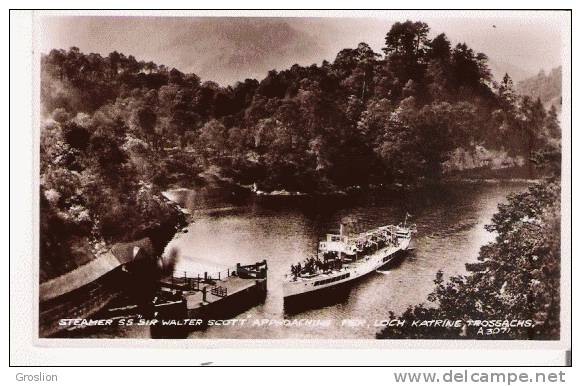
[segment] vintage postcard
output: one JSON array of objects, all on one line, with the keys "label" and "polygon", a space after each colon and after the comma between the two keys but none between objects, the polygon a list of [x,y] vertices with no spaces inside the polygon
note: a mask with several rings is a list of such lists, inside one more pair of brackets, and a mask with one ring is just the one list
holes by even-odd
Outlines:
[{"label": "vintage postcard", "polygon": [[34,40],[38,197],[36,337],[41,344],[58,345],[85,339],[230,341],[308,342],[357,342],[359,348],[409,341],[417,347],[434,347],[434,340],[454,343],[551,342],[565,347],[570,340],[570,215],[562,200],[570,201],[570,12],[548,11],[475,11],[209,12],[34,12]]}]

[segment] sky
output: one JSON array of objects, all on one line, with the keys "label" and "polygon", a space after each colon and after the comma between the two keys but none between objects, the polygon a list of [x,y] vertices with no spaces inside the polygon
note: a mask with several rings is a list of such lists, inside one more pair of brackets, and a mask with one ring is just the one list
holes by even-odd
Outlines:
[{"label": "sky", "polygon": [[537,74],[542,68],[547,72],[561,64],[561,30],[565,14],[546,12],[445,14],[438,12],[410,14],[400,12],[396,14],[384,13],[380,16],[368,17],[165,17],[155,16],[39,16],[37,26],[37,48],[45,54],[54,48],[79,47],[82,52],[106,55],[114,50],[137,58],[176,68],[183,72],[197,74],[203,81],[210,80],[225,86],[249,78],[262,79],[270,69],[284,70],[296,63],[302,65],[319,64],[324,60],[333,61],[339,51],[344,48],[355,48],[359,42],[366,42],[377,52],[381,52],[385,35],[395,21],[421,20],[429,24],[431,38],[444,31],[453,44],[465,42],[476,51],[488,54],[494,75],[501,76],[507,71],[516,81]]}]

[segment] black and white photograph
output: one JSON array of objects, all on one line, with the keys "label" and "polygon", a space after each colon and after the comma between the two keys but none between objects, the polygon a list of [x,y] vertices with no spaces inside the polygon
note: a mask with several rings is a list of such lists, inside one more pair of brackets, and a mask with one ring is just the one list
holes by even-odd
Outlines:
[{"label": "black and white photograph", "polygon": [[190,12],[163,14],[37,12],[34,18],[37,140],[38,257],[35,262],[37,293],[36,338],[52,342],[82,339],[336,341],[559,341],[570,335],[570,251],[562,231],[562,197],[570,197],[564,186],[562,142],[570,139],[570,89],[564,83],[571,72],[569,44],[570,12],[540,11],[346,12],[335,15],[284,12],[247,15],[212,15]]}]

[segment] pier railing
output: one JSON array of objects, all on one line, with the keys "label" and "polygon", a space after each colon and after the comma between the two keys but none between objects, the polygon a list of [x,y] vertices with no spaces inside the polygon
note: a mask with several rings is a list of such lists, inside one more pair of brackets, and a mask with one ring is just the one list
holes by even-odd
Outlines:
[{"label": "pier railing", "polygon": [[219,297],[226,297],[228,293],[226,287],[218,286],[211,289],[211,294],[212,294]]},{"label": "pier railing", "polygon": [[[172,275],[163,280],[166,285],[176,289],[201,290],[201,284],[216,284],[221,281],[226,280],[231,276],[235,276],[246,279],[262,279],[266,278],[266,268],[267,270],[266,260],[255,264],[245,265],[237,264],[236,267],[228,268],[220,271],[210,272],[174,271]],[[217,296],[222,296],[222,294],[217,294]]]},{"label": "pier railing", "polygon": [[232,275],[236,270],[236,268],[227,268],[220,271],[210,272],[204,271],[206,272],[179,271],[174,271],[170,278],[171,282],[178,284],[178,283],[191,282],[197,283],[204,282],[212,282],[221,281],[226,279]]},{"label": "pier railing", "polygon": [[267,270],[267,264],[266,260],[262,260],[264,261],[249,265],[242,265],[238,263],[236,267],[236,273],[239,277],[244,278],[265,279]]}]

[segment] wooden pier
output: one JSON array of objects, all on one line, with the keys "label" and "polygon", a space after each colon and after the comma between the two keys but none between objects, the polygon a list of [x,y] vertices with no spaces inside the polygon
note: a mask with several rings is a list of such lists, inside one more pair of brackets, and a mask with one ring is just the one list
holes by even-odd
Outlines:
[{"label": "wooden pier", "polygon": [[208,320],[232,317],[252,307],[264,302],[267,290],[267,264],[265,260],[258,263],[244,266],[239,264],[234,268],[218,273],[211,273],[205,272],[196,274],[175,272],[159,281],[159,290],[153,302],[153,309],[154,317],[162,321],[186,319],[195,319],[199,321],[195,328],[189,327],[188,331],[171,325],[162,326],[163,322],[151,331],[154,337],[174,337],[185,334],[190,330],[204,328]]}]

